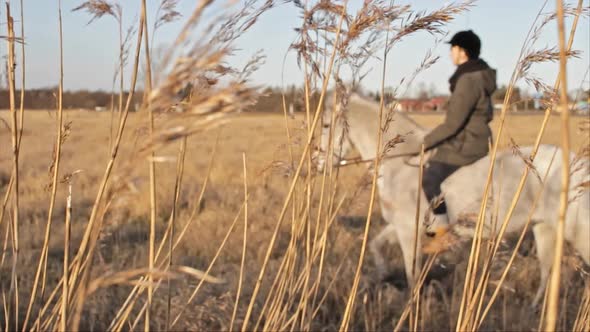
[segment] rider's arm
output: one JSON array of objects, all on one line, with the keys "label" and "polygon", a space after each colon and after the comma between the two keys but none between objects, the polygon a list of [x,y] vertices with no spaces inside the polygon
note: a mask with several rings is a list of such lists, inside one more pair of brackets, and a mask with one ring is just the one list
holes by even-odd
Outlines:
[{"label": "rider's arm", "polygon": [[446,140],[453,137],[464,127],[480,96],[480,92],[476,83],[468,77],[462,76],[458,81],[454,92],[449,101],[447,114],[444,122],[432,130],[424,139],[424,144],[426,149],[430,149],[435,147],[442,143]]}]

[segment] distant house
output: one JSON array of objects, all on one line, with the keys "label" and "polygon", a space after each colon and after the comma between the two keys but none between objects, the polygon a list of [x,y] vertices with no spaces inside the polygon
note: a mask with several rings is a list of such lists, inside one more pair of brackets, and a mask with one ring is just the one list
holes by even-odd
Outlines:
[{"label": "distant house", "polygon": [[435,111],[443,110],[448,100],[448,97],[444,96],[437,96],[439,97],[434,97],[429,100],[425,102],[424,107],[426,110]]},{"label": "distant house", "polygon": [[405,98],[406,99],[401,99],[397,100],[397,104],[396,106],[397,110],[404,112],[413,112],[418,110],[422,110],[422,106],[423,102],[421,101],[422,100]]},{"label": "distant house", "polygon": [[449,98],[445,96],[438,96],[426,100],[409,98],[405,98],[397,100],[396,110],[404,112],[415,112],[434,111],[438,111],[443,110],[445,105]]}]

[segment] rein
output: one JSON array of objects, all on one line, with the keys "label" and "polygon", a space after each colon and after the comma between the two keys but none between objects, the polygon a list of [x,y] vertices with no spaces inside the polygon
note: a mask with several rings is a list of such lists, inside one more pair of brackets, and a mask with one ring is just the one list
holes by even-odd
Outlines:
[{"label": "rein", "polygon": [[[360,157],[355,158],[341,160],[335,167],[343,167],[367,163],[374,162],[375,158],[367,159],[363,159]],[[404,162],[406,165],[414,167],[419,167],[421,166],[409,163],[409,158],[419,156],[419,154],[411,153],[403,153],[399,154],[390,155],[383,157],[382,160],[399,158],[401,157],[405,157]],[[429,158],[425,158],[425,162],[426,160]]]}]

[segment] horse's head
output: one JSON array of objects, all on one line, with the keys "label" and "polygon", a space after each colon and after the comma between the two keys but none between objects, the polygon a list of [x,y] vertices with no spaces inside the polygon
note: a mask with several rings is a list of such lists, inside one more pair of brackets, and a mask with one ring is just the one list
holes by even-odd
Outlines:
[{"label": "horse's head", "polygon": [[352,148],[349,136],[348,124],[346,118],[346,107],[347,101],[342,98],[336,98],[334,93],[330,93],[326,95],[324,105],[322,112],[320,137],[318,146],[314,154],[314,159],[318,170],[322,172],[330,157],[332,161],[326,165],[332,167],[339,165],[342,160]]}]

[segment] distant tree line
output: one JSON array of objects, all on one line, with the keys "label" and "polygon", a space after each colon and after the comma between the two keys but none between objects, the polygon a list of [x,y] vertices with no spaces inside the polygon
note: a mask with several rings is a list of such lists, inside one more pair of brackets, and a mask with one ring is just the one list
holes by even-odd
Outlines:
[{"label": "distant tree line", "polygon": [[[114,94],[104,91],[100,91],[79,90],[77,91],[64,91],[63,98],[63,105],[64,109],[84,109],[95,110],[96,108],[110,110],[112,100],[116,109],[118,105],[119,93]],[[27,89],[25,92],[24,104],[26,109],[31,110],[49,110],[57,108],[57,88],[44,88],[42,89]],[[281,89],[277,88],[264,88],[262,94],[256,104],[249,108],[248,111],[278,112],[282,112],[283,108]],[[292,103],[295,112],[304,110],[302,103],[303,97],[301,91],[293,85],[285,90],[285,98],[287,110]],[[9,91],[6,89],[0,89],[0,109],[7,109],[10,107],[9,100]],[[141,104],[143,93],[142,91],[136,91],[134,95],[134,99],[131,104],[130,111],[136,111],[135,108]],[[15,100],[17,109],[20,107],[20,90],[17,90]],[[129,92],[124,92],[124,100],[126,101]]]},{"label": "distant tree line", "polygon": [[[118,104],[118,93],[113,96],[110,92],[98,91],[78,90],[80,91],[64,91],[63,98],[63,105],[64,109],[89,109],[93,110],[98,107],[101,108],[110,109],[112,97],[114,97],[114,104],[116,108]],[[29,89],[25,90],[24,104],[26,109],[35,110],[44,110],[57,108],[57,88],[46,88],[44,89]],[[3,88],[0,92],[0,109],[7,109],[10,107],[9,100],[9,91]],[[139,91],[134,94],[134,99],[131,104],[131,111],[135,111],[135,106],[141,102],[142,92]],[[20,106],[20,90],[17,90],[15,100],[17,109]],[[125,102],[128,95],[128,91],[124,95]]]},{"label": "distant tree line", "polygon": [[[523,111],[544,110],[540,94],[527,92],[519,87],[514,87],[509,102],[509,110],[514,111]],[[405,99],[411,99],[424,101],[441,96],[432,88],[426,89],[424,84],[420,84],[413,97],[409,98],[403,97],[397,97],[398,100]],[[569,102],[588,102],[590,99],[590,90],[582,88],[583,89],[572,90],[569,94]],[[500,85],[492,96],[492,104],[499,105],[503,104],[508,88],[506,85]],[[385,104],[393,102],[396,98],[389,89],[385,91]],[[380,101],[380,91],[368,92],[369,97],[376,101]]]},{"label": "distant tree line", "polygon": [[[248,111],[265,112],[283,112],[283,94],[285,99],[285,107],[288,113],[291,107],[294,112],[305,112],[305,98],[302,89],[295,86],[290,86],[284,89],[273,87],[269,87],[265,88],[261,91],[261,95],[254,106],[249,107]],[[310,107],[317,104],[318,94],[312,94],[310,101]]]},{"label": "distant tree line", "polygon": [[[247,111],[266,112],[283,112],[283,95],[284,93],[286,111],[305,112],[305,100],[302,87],[291,85],[285,88],[271,87],[263,88],[256,104],[248,108]],[[97,108],[109,110],[113,101],[116,109],[118,102],[118,93],[113,95],[109,92],[103,91],[96,91],[80,90],[78,91],[65,91],[63,97],[63,105],[65,109],[86,109],[93,110]],[[55,109],[57,104],[57,88],[26,89],[24,102],[26,109],[39,110]],[[512,110],[533,110],[539,107],[532,96],[522,92],[520,88],[514,87],[510,103]],[[500,86],[492,97],[493,104],[502,104],[507,90],[506,86]],[[0,89],[0,109],[9,109],[9,92],[5,89]],[[419,91],[415,99],[425,100],[439,96],[433,90],[427,91],[423,89]],[[143,95],[142,91],[136,91],[129,111],[135,111],[140,104]],[[582,90],[581,94],[572,95],[572,100],[588,100],[590,91]],[[316,92],[311,94],[310,105],[313,112],[317,104],[320,95]],[[381,100],[379,92],[369,92],[368,96],[377,101]],[[385,102],[390,104],[394,99],[393,94],[386,91]],[[16,90],[16,107],[20,107],[20,91]],[[126,101],[128,92],[123,95]]]}]

